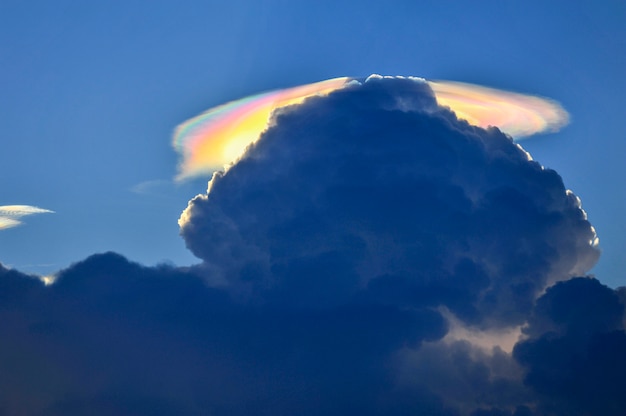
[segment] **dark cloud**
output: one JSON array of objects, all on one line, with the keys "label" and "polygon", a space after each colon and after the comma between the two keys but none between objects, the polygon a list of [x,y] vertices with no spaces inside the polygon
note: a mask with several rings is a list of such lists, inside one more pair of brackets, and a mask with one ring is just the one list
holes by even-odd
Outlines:
[{"label": "dark cloud", "polygon": [[[377,415],[376,402],[391,394],[385,366],[385,358],[403,345],[418,346],[423,339],[441,337],[446,325],[438,314],[425,310],[403,310],[385,305],[353,304],[330,308],[286,308],[235,304],[220,290],[208,288],[201,279],[189,273],[168,267],[148,268],[130,262],[118,255],[109,253],[91,257],[60,273],[54,286],[32,285],[30,279],[21,278],[14,281],[12,293],[21,295],[21,302],[3,303],[1,329],[8,342],[0,350],[0,358],[5,370],[0,376],[0,406],[10,415],[21,409],[29,414],[178,414],[342,414],[346,411]],[[32,394],[37,400],[24,402],[24,394]],[[14,274],[6,273],[2,281],[12,279]]]},{"label": "dark cloud", "polygon": [[[525,152],[497,129],[483,130],[458,121],[450,111],[437,106],[427,85],[404,79],[372,80],[279,112],[272,127],[229,172],[213,177],[209,193],[192,199],[181,220],[183,238],[203,263],[190,268],[144,267],[113,253],[94,255],[59,272],[55,284],[46,286],[35,278],[0,266],[0,415],[166,415],[351,415],[516,416],[624,414],[625,381],[624,290],[614,291],[589,278],[571,279],[593,265],[598,253],[590,242],[596,237],[576,197],[566,191],[559,175],[530,160]],[[514,336],[522,327],[524,338],[508,351],[501,335]]]},{"label": "dark cloud", "polygon": [[27,275],[16,270],[7,268],[0,263],[0,310],[25,301],[29,294],[29,293],[44,285],[36,276]]},{"label": "dark cloud", "polygon": [[444,398],[447,404],[460,410],[462,414],[473,414],[477,406],[484,406],[483,410],[503,408],[508,409],[514,404],[522,404],[532,400],[532,392],[521,383],[523,370],[519,364],[511,359],[510,355],[498,347],[490,351],[479,348],[466,341],[429,343],[419,348],[406,348],[397,353],[394,363],[394,372],[397,384],[409,390],[426,389]]},{"label": "dark cloud", "polygon": [[515,346],[514,356],[527,370],[524,382],[540,394],[542,410],[547,414],[623,415],[626,408],[626,335],[623,317],[624,307],[615,291],[600,284],[596,279],[578,278],[554,285],[538,301],[525,332],[530,338]]},{"label": "dark cloud", "polygon": [[527,159],[529,155],[497,129],[483,130],[458,121],[452,113],[438,107],[427,84],[405,79],[375,79],[280,112],[260,141],[230,170],[213,178],[208,195],[196,196],[181,219],[183,236],[193,253],[204,260],[214,279],[217,273],[234,293],[264,301],[303,304],[338,304],[357,297],[411,307],[447,307],[468,323],[479,325],[522,324],[536,297],[548,284],[585,271],[595,262],[598,253],[589,243],[595,236],[575,195],[566,192],[559,174]]}]

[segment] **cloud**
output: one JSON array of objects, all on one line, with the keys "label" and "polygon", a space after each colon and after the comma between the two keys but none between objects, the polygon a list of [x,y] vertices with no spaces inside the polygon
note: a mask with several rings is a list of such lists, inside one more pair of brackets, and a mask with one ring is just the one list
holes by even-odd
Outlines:
[{"label": "cloud", "polygon": [[255,142],[262,131],[266,128],[273,110],[286,106],[301,103],[305,98],[316,95],[324,95],[334,90],[342,88],[351,81],[344,77],[291,88],[261,93],[212,108],[178,126],[174,134],[173,145],[183,158],[180,167],[179,179],[206,174],[220,169],[236,160],[250,143]]},{"label": "cloud", "polygon": [[[0,375],[0,406],[6,413],[45,414],[117,414],[137,409],[134,414],[170,414],[168,409],[180,409],[176,414],[338,414],[339,408],[366,411],[386,389],[384,357],[402,345],[418,345],[422,339],[439,337],[446,325],[436,314],[426,311],[407,311],[383,305],[355,304],[331,308],[288,308],[234,303],[223,291],[209,288],[193,273],[168,267],[148,268],[129,262],[117,254],[107,253],[93,256],[59,273],[56,283],[49,286],[6,269],[0,269],[3,294],[0,312],[0,325],[5,341],[0,349],[0,360],[5,370]],[[353,400],[364,392],[371,392],[373,397]]]},{"label": "cloud", "polygon": [[594,279],[580,278],[558,283],[552,287],[538,300],[525,331],[528,338],[515,347],[514,356],[526,369],[524,382],[539,394],[539,409],[547,414],[583,414],[622,415],[626,409],[626,334],[624,324],[624,303],[620,299],[617,292],[604,286]]},{"label": "cloud", "polygon": [[0,206],[0,230],[14,227],[22,224],[19,218],[30,215],[44,213],[53,213],[54,211],[26,205],[7,205],[5,206]]},{"label": "cloud", "polygon": [[527,153],[497,128],[483,129],[459,120],[450,110],[439,106],[429,85],[405,79],[374,78],[276,112],[272,125],[234,166],[213,176],[207,193],[194,197],[180,219],[182,236],[203,263],[182,269],[171,266],[145,267],[114,253],[96,254],[59,272],[53,285],[0,265],[0,413],[38,415],[82,414],[281,415],[327,415],[544,416],[624,414],[624,305],[626,290],[612,290],[589,278],[580,278],[597,260],[596,236],[576,196],[566,189],[559,175],[531,160]]},{"label": "cloud", "polygon": [[345,88],[278,113],[275,122],[237,164],[224,173],[214,174],[208,193],[193,199],[179,221],[188,248],[203,261],[211,276],[241,295],[301,304],[339,303],[360,297],[412,307],[446,307],[468,325],[521,325],[535,298],[550,284],[586,272],[595,262],[599,253],[591,243],[596,237],[576,197],[566,190],[557,173],[527,158],[528,154],[497,129],[483,130],[458,120],[452,112],[438,106],[428,84],[406,79],[372,78],[366,83]]},{"label": "cloud", "polygon": [[20,221],[10,218],[4,217],[0,217],[0,230],[14,227],[20,225],[21,223]]},{"label": "cloud", "polygon": [[161,195],[163,189],[167,189],[172,187],[172,182],[168,180],[148,180],[136,184],[130,188],[130,191],[136,194],[141,195]]},{"label": "cloud", "polygon": [[[206,176],[218,170],[227,168],[243,154],[247,146],[257,141],[262,132],[270,125],[273,111],[300,103],[309,97],[320,96],[374,79],[400,79],[430,86],[439,104],[451,108],[458,116],[474,125],[482,127],[496,126],[511,136],[519,138],[547,131],[557,131],[569,122],[568,113],[557,103],[549,99],[463,83],[446,81],[429,81],[415,77],[384,77],[373,75],[365,80],[343,77],[306,85],[258,94],[212,108],[178,126],[174,134],[173,145],[181,157],[178,180],[199,176]],[[415,105],[411,100],[407,100],[402,106]],[[407,112],[413,108],[406,107]]]},{"label": "cloud", "polygon": [[465,119],[472,124],[483,127],[494,126],[516,138],[521,138],[543,132],[556,132],[569,123],[569,115],[559,103],[546,98],[510,92],[464,83],[448,81],[429,81],[439,104],[451,108],[459,118]]}]

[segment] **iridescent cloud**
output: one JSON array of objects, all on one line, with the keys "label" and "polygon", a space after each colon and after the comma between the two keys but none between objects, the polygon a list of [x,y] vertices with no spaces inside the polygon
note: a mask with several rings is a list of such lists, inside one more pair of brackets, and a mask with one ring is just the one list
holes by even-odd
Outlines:
[{"label": "iridescent cloud", "polygon": [[251,96],[215,107],[179,125],[175,131],[173,143],[174,147],[182,156],[179,178],[185,178],[206,174],[224,167],[241,156],[248,145],[256,141],[262,132],[266,129],[272,112],[278,108],[300,103],[310,96],[327,94],[343,87],[349,82],[350,78],[337,78],[316,83],[280,90],[272,91]]},{"label": "iridescent cloud", "polygon": [[[183,123],[176,128],[173,140],[174,149],[181,155],[178,179],[209,175],[215,170],[225,169],[243,154],[247,146],[256,141],[267,127],[273,111],[286,106],[300,103],[310,96],[324,96],[360,80],[344,77],[286,89],[272,91],[251,96],[215,107]],[[430,85],[439,104],[449,108],[471,124],[482,127],[495,126],[516,139],[547,131],[556,131],[568,123],[568,113],[557,103],[548,99],[463,83],[446,81],[428,81],[421,78],[409,77],[413,82],[425,82]]]},{"label": "iridescent cloud", "polygon": [[44,213],[53,213],[54,211],[26,205],[7,205],[5,206],[0,206],[0,230],[14,227],[22,224],[19,218],[30,215]]},{"label": "iridescent cloud", "polygon": [[496,126],[502,131],[517,139],[544,132],[553,132],[557,131],[569,122],[569,115],[558,103],[550,99],[506,91],[465,83],[446,81],[427,81],[435,94],[438,103],[453,110],[459,118],[464,119],[470,123],[481,127]]}]

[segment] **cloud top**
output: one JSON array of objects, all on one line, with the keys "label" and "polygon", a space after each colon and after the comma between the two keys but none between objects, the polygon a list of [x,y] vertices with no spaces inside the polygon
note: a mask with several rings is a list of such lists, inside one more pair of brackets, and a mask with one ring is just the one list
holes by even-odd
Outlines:
[{"label": "cloud top", "polygon": [[[309,97],[326,95],[349,86],[383,77],[373,74],[365,80],[343,77],[300,86],[253,95],[215,107],[179,125],[174,132],[173,145],[181,157],[178,179],[209,175],[213,172],[227,167],[238,159],[249,145],[257,141],[260,135],[271,123],[272,113],[278,109],[301,103]],[[415,83],[427,84],[433,91],[439,104],[449,108],[471,124],[482,127],[495,126],[514,137],[519,138],[546,131],[556,131],[568,123],[568,114],[559,104],[548,99],[469,84],[446,81],[429,81],[415,77],[384,77],[408,80]]]},{"label": "cloud top", "polygon": [[383,302],[404,303],[411,308],[443,306],[471,325],[502,327],[520,325],[534,299],[550,284],[588,271],[598,258],[594,234],[577,197],[567,190],[558,174],[529,159],[528,154],[498,129],[483,129],[458,120],[453,112],[439,106],[428,84],[410,79],[371,77],[365,82],[345,87],[325,97],[311,98],[302,104],[277,111],[273,124],[234,166],[213,176],[208,193],[193,199],[179,221],[188,248],[204,262],[212,279],[218,278],[240,296],[300,304],[341,303],[360,295]]}]

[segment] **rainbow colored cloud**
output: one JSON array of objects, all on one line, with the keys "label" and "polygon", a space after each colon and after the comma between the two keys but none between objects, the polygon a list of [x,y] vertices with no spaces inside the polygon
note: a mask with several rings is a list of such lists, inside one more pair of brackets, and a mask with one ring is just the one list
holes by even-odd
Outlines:
[{"label": "rainbow colored cloud", "polygon": [[[274,110],[299,103],[312,96],[324,96],[354,83],[368,82],[371,78],[384,78],[373,74],[363,81],[349,77],[338,78],[291,88],[261,93],[215,107],[179,125],[174,132],[173,145],[181,157],[177,179],[181,180],[193,177],[210,175],[214,171],[225,169],[239,158],[250,144],[255,142],[268,127]],[[547,131],[556,131],[568,123],[569,117],[566,111],[557,103],[549,99],[505,91],[469,84],[446,81],[430,81],[415,77],[407,77],[411,81],[428,84],[433,91],[439,104],[449,108],[471,124],[481,127],[495,126],[516,139]]]}]

